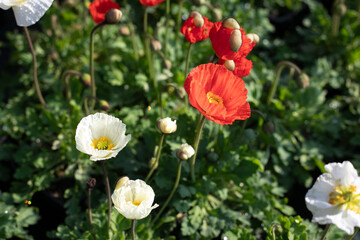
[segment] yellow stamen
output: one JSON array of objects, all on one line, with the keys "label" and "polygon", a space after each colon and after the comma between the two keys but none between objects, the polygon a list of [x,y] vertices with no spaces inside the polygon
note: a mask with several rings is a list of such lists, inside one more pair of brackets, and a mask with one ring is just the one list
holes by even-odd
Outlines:
[{"label": "yellow stamen", "polygon": [[333,205],[345,205],[347,210],[348,209],[355,212],[356,214],[360,214],[360,193],[356,194],[356,191],[357,187],[353,185],[351,185],[348,187],[342,186],[341,184],[333,188],[334,191],[329,194],[329,203]]},{"label": "yellow stamen", "polygon": [[111,150],[114,146],[114,145],[110,139],[106,137],[98,137],[98,139],[96,139],[92,140],[91,146],[95,149],[102,150]]},{"label": "yellow stamen", "polygon": [[13,5],[18,5],[25,2],[26,1],[28,0],[18,0],[20,1],[9,2]]},{"label": "yellow stamen", "polygon": [[223,102],[223,101],[222,97],[219,96],[215,94],[210,91],[210,92],[207,93],[207,97],[210,103],[214,103],[219,105],[223,107],[224,107]]},{"label": "yellow stamen", "polygon": [[132,201],[132,204],[138,206],[140,205],[142,201]]}]

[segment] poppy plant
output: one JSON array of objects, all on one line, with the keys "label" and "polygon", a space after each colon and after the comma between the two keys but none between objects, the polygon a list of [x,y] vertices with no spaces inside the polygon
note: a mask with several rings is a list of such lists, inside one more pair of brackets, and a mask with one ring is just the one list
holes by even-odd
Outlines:
[{"label": "poppy plant", "polygon": [[247,37],[245,32],[235,20],[230,18],[220,22],[214,23],[209,35],[212,45],[214,51],[218,57],[227,60],[232,60],[244,57],[248,55],[255,45],[257,41],[253,41]]},{"label": "poppy plant", "polygon": [[212,22],[208,21],[208,18],[204,17],[202,17],[200,13],[196,12],[192,12],[189,17],[183,24],[180,31],[190,43],[195,43],[199,41],[202,41],[208,38],[213,24]]},{"label": "poppy plant", "polygon": [[149,6],[155,6],[165,1],[166,0],[140,0],[140,2],[142,5]]},{"label": "poppy plant", "polygon": [[192,70],[189,74],[184,84],[184,87],[189,96],[189,101],[193,107],[197,108],[206,118],[216,123],[223,125],[231,124],[236,120],[244,120],[250,117],[251,112],[249,103],[246,101],[247,97],[247,90],[245,87],[244,81],[236,76],[224,66],[210,63],[208,64],[200,65]]},{"label": "poppy plant", "polygon": [[106,13],[110,10],[113,9],[120,9],[119,5],[111,0],[96,0],[92,2],[91,2],[89,6],[90,13],[95,23],[99,24],[105,20]]},{"label": "poppy plant", "polygon": [[217,62],[221,65],[224,65],[227,69],[231,71],[237,76],[241,78],[246,76],[249,75],[251,70],[253,66],[252,61],[247,59],[243,57],[244,58],[240,58],[233,60],[227,60],[219,59],[219,62]]}]

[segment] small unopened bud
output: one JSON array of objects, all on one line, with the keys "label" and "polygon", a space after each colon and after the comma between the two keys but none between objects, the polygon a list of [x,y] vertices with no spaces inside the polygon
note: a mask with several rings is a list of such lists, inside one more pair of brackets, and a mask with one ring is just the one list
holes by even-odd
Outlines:
[{"label": "small unopened bud", "polygon": [[299,80],[300,80],[298,84],[300,88],[307,88],[310,84],[310,80],[309,76],[305,73],[301,73],[299,76]]},{"label": "small unopened bud", "polygon": [[197,27],[203,27],[204,23],[204,20],[202,16],[195,16],[193,20],[194,21],[194,25]]},{"label": "small unopened bud", "polygon": [[109,103],[105,100],[101,100],[99,101],[100,109],[104,111],[108,111],[110,108]]},{"label": "small unopened bud", "polygon": [[162,133],[166,134],[170,134],[176,131],[177,129],[177,127],[176,120],[172,121],[171,118],[167,117],[168,118],[159,119],[157,122],[157,127]]},{"label": "small unopened bud", "polygon": [[121,178],[117,181],[115,188],[115,190],[119,189],[121,187],[127,182],[130,180],[127,176],[125,176]]},{"label": "small unopened bud", "polygon": [[230,36],[229,42],[231,51],[236,53],[240,48],[242,44],[242,38],[240,30],[233,30]]},{"label": "small unopened bud", "polygon": [[89,74],[85,73],[83,75],[82,73],[81,80],[84,85],[84,86],[88,87],[91,87],[91,76]]},{"label": "small unopened bud", "polygon": [[232,60],[226,60],[224,65],[225,65],[226,68],[231,71],[234,71],[235,67],[235,62]]},{"label": "small unopened bud", "polygon": [[254,33],[248,33],[250,34],[246,34],[246,38],[247,37],[252,41],[249,43],[253,43],[255,41],[256,44],[259,43],[260,39],[258,35]]},{"label": "small unopened bud", "polygon": [[108,11],[107,12],[105,16],[105,22],[108,24],[115,24],[119,23],[122,17],[122,13],[121,10],[117,9],[111,9]]},{"label": "small unopened bud", "polygon": [[202,15],[197,11],[192,11],[189,16],[192,17],[196,17],[197,16],[202,17]]},{"label": "small unopened bud", "polygon": [[163,48],[162,47],[161,43],[157,40],[152,40],[151,43],[152,47],[154,51],[159,51]]},{"label": "small unopened bud", "polygon": [[175,94],[180,98],[184,98],[187,94],[184,88],[185,87],[180,86],[176,88]]},{"label": "small unopened bud", "polygon": [[270,135],[272,135],[275,131],[275,127],[274,123],[270,120],[268,120],[266,119],[262,127],[263,130],[265,134]]},{"label": "small unopened bud", "polygon": [[124,36],[126,36],[130,35],[130,30],[128,26],[124,26],[120,27],[120,34]]},{"label": "small unopened bud", "polygon": [[227,18],[223,20],[222,26],[228,28],[236,30],[239,30],[240,28],[240,26],[238,22],[233,18]]},{"label": "small unopened bud", "polygon": [[193,156],[195,153],[195,152],[192,146],[187,144],[187,143],[183,144],[182,144],[176,154],[179,159],[182,160],[186,160]]},{"label": "small unopened bud", "polygon": [[163,62],[165,67],[166,67],[166,69],[170,70],[172,66],[172,62],[168,59],[165,59],[167,60],[163,60],[165,61]]},{"label": "small unopened bud", "polygon": [[152,157],[149,162],[149,167],[152,168],[154,167],[154,169],[157,169],[158,165],[158,162],[156,162],[156,158],[154,157]]},{"label": "small unopened bud", "polygon": [[215,16],[215,20],[218,21],[220,21],[222,18],[222,10],[218,8],[215,8],[212,10]]},{"label": "small unopened bud", "polygon": [[87,186],[91,189],[93,189],[95,187],[96,183],[96,179],[95,178],[91,178],[88,182],[87,180]]},{"label": "small unopened bud", "polygon": [[339,15],[344,16],[346,14],[347,10],[347,8],[345,4],[343,3],[342,3],[337,6],[337,10],[339,14]]}]

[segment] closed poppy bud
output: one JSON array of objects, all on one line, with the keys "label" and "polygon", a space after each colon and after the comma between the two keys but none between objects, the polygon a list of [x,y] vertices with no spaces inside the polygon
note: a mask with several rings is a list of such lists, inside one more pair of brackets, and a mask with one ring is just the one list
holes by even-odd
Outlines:
[{"label": "closed poppy bud", "polygon": [[126,36],[130,35],[130,32],[129,27],[125,26],[122,26],[120,29],[120,34],[124,36]]},{"label": "closed poppy bud", "polygon": [[195,153],[195,152],[192,146],[186,143],[184,144],[182,144],[180,148],[177,152],[176,154],[179,159],[182,160],[186,160],[193,156]]},{"label": "closed poppy bud", "polygon": [[246,57],[241,57],[243,58],[240,58],[232,60],[225,60],[225,61],[221,59],[220,58],[218,63],[221,65],[224,65],[227,69],[233,72],[234,74],[235,75],[241,78],[242,78],[250,74],[250,72],[253,66],[252,61],[245,58]]},{"label": "closed poppy bud", "polygon": [[158,162],[156,162],[156,158],[154,157],[152,157],[149,162],[149,167],[152,168],[154,167],[155,170],[158,166]]},{"label": "closed poppy bud", "polygon": [[91,87],[91,76],[89,74],[85,73],[83,75],[82,73],[81,80],[84,85],[84,86],[88,87]]},{"label": "closed poppy bud", "polygon": [[101,100],[99,101],[100,109],[104,111],[108,111],[110,108],[109,103],[105,100]]},{"label": "closed poppy bud", "polygon": [[250,34],[246,34],[246,38],[247,37],[251,40],[250,44],[251,43],[255,42],[255,44],[259,43],[260,39],[258,35],[254,33],[248,33]]},{"label": "closed poppy bud", "polygon": [[274,123],[270,120],[265,120],[264,124],[263,124],[262,128],[265,134],[270,135],[272,135],[275,131],[275,127]]},{"label": "closed poppy bud", "polygon": [[224,64],[224,65],[228,70],[233,71],[234,71],[235,67],[235,62],[232,60],[226,60]]},{"label": "closed poppy bud", "polygon": [[299,77],[300,82],[298,84],[300,88],[307,88],[310,84],[310,80],[309,76],[305,73],[301,73]]},{"label": "closed poppy bud", "polygon": [[151,43],[152,47],[154,51],[161,51],[162,47],[161,43],[157,40],[152,40]]},{"label": "closed poppy bud", "polygon": [[222,22],[218,22],[214,23],[209,35],[212,45],[214,51],[218,57],[224,60],[233,60],[239,58],[245,57],[252,49],[255,46],[255,42],[248,38],[244,30],[240,26],[235,19],[229,18]]},{"label": "closed poppy bud", "polygon": [[176,131],[177,129],[177,127],[176,120],[172,121],[171,118],[167,117],[168,118],[164,118],[157,121],[157,127],[162,133],[166,134],[170,134]]},{"label": "closed poppy bud", "polygon": [[116,184],[115,189],[116,190],[123,186],[125,184],[130,180],[127,176],[123,176],[125,177],[122,177],[118,180]]},{"label": "closed poppy bud", "polygon": [[111,9],[106,13],[105,18],[105,22],[108,24],[115,24],[119,23],[122,17],[122,13],[121,10],[117,9]]},{"label": "closed poppy bud", "polygon": [[170,70],[172,66],[172,62],[168,59],[167,58],[164,62],[164,67],[165,65],[166,69]]}]

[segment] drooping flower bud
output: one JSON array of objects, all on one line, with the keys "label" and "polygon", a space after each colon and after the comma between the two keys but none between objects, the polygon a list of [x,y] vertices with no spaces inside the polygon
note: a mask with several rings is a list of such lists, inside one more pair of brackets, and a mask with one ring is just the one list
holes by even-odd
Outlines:
[{"label": "drooping flower bud", "polygon": [[157,122],[157,127],[162,133],[166,134],[170,134],[176,131],[177,129],[177,127],[176,120],[172,121],[171,118],[167,117],[168,118],[159,119]]},{"label": "drooping flower bud", "polygon": [[233,30],[230,36],[229,42],[230,48],[231,51],[235,53],[239,50],[242,44],[242,38],[240,30]]},{"label": "drooping flower bud", "polygon": [[118,189],[130,180],[127,176],[125,176],[121,178],[117,181],[115,188],[115,190]]},{"label": "drooping flower bud", "polygon": [[240,26],[238,22],[233,18],[228,18],[224,19],[222,24],[223,26],[224,27],[229,28],[235,30],[239,30],[240,28]]},{"label": "drooping flower bud", "polygon": [[197,27],[203,27],[204,23],[204,21],[203,17],[199,12],[195,11],[194,11],[190,13],[190,17],[193,17],[194,19],[194,25]]},{"label": "drooping flower bud", "polygon": [[84,86],[88,87],[91,87],[91,76],[89,74],[85,73],[83,75],[82,73],[81,80],[84,85]]},{"label": "drooping flower bud", "polygon": [[195,153],[195,152],[192,146],[187,144],[187,143],[183,144],[182,144],[176,154],[179,159],[182,160],[186,160],[193,156]]},{"label": "drooping flower bud", "polygon": [[91,178],[88,182],[87,180],[87,186],[91,189],[93,189],[95,187],[96,183],[96,179],[95,178]]},{"label": "drooping flower bud", "polygon": [[99,101],[100,109],[104,111],[108,111],[110,108],[109,103],[105,100],[101,100]]},{"label": "drooping flower bud", "polygon": [[157,169],[158,165],[158,162],[156,162],[156,158],[154,157],[152,157],[149,162],[149,168],[153,168],[154,166],[154,169]]},{"label": "drooping flower bud", "polygon": [[168,59],[165,59],[164,63],[163,63],[166,68],[166,69],[170,70],[172,66],[172,62]]},{"label": "drooping flower bud", "polygon": [[115,24],[119,23],[122,17],[122,11],[120,9],[116,9],[114,8],[107,11],[107,12],[105,16],[105,22],[108,24]]},{"label": "drooping flower bud", "polygon": [[126,36],[130,35],[130,30],[128,26],[122,26],[120,29],[120,34],[124,36]]},{"label": "drooping flower bud", "polygon": [[232,71],[236,70],[235,69],[235,62],[232,60],[225,60],[224,66],[229,70]]},{"label": "drooping flower bud", "polygon": [[300,88],[307,88],[310,84],[310,80],[309,76],[305,73],[301,73],[299,76],[299,78],[300,82],[298,84]]},{"label": "drooping flower bud", "polygon": [[161,51],[162,47],[161,43],[159,42],[161,41],[156,40],[152,40],[151,43],[151,45],[153,49],[155,52],[160,51]]},{"label": "drooping flower bud", "polygon": [[260,39],[258,35],[254,33],[248,33],[250,34],[246,34],[246,38],[247,37],[251,40],[250,44],[251,43],[255,42],[256,44],[259,43]]}]

